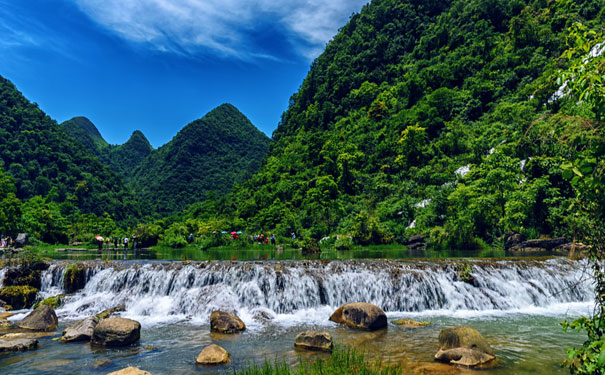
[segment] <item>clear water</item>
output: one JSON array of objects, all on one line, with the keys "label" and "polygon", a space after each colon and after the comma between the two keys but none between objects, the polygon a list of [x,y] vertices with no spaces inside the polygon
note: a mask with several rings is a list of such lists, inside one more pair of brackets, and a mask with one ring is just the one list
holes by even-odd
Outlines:
[{"label": "clear water", "polygon": [[[565,347],[580,345],[585,337],[575,332],[563,333],[559,321],[590,313],[593,297],[590,280],[586,276],[586,263],[559,258],[544,260],[465,260],[472,268],[473,284],[458,280],[457,267],[462,261],[380,261],[362,260],[328,261],[323,260],[234,262],[222,261],[189,263],[136,261],[117,262],[89,261],[85,289],[67,298],[65,304],[57,310],[60,320],[59,332],[76,321],[122,302],[127,306],[122,316],[138,320],[143,325],[141,343],[122,349],[93,348],[87,343],[64,344],[49,337],[40,338],[40,349],[30,352],[0,355],[0,374],[104,374],[132,365],[156,374],[224,374],[225,370],[241,368],[251,361],[261,363],[266,359],[296,364],[299,357],[322,357],[328,354],[295,351],[293,344],[295,334],[308,329],[325,330],[331,333],[336,341],[365,351],[370,359],[400,365],[408,373],[421,364],[431,363],[438,348],[438,335],[441,328],[464,324],[476,328],[495,349],[501,365],[480,374],[527,374],[550,375],[568,373],[560,365],[565,357]],[[387,330],[372,332],[355,331],[338,326],[328,320],[331,313],[342,304],[357,301],[369,302],[382,306],[390,320],[405,318],[432,322],[430,326],[414,330],[406,329],[390,324]],[[239,335],[219,335],[210,333],[208,323],[210,312],[216,309],[234,311],[244,320],[249,330]],[[202,348],[212,343],[220,344],[231,353],[231,364],[221,367],[203,367],[195,364],[195,358]],[[55,262],[43,276],[42,296],[62,294],[63,273],[68,262]],[[274,317],[270,322],[259,321],[256,317],[259,311]],[[112,360],[106,366],[94,367],[97,360]],[[28,312],[24,311],[10,319],[18,320]]]}]

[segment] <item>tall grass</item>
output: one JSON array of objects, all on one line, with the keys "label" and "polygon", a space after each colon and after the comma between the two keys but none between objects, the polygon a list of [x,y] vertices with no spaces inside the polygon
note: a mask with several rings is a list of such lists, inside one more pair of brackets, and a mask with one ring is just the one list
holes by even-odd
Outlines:
[{"label": "tall grass", "polygon": [[261,367],[256,364],[251,364],[239,370],[233,370],[233,375],[399,375],[403,373],[400,367],[387,367],[381,366],[381,362],[373,363],[367,360],[363,352],[357,352],[354,348],[336,345],[330,357],[326,359],[306,360],[301,358],[298,366],[292,367],[288,366],[285,361],[279,362],[280,361],[270,362],[267,359]]}]

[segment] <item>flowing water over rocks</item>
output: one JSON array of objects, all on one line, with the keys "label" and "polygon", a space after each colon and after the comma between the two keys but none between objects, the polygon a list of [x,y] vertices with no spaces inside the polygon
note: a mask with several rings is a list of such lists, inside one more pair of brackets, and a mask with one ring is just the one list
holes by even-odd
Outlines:
[{"label": "flowing water over rocks", "polygon": [[[56,373],[107,373],[133,364],[154,373],[222,373],[217,369],[196,368],[195,357],[204,346],[215,343],[225,348],[233,356],[228,368],[239,368],[251,360],[259,362],[276,358],[295,364],[299,356],[321,356],[327,354],[294,351],[294,337],[303,330],[329,331],[336,343],[350,344],[363,349],[373,358],[412,367],[432,362],[438,347],[438,335],[441,328],[468,324],[482,333],[502,360],[502,367],[490,370],[489,374],[545,374],[566,373],[559,365],[565,355],[563,348],[583,342],[581,336],[562,332],[557,322],[590,312],[593,294],[585,262],[558,258],[545,260],[387,261],[378,260],[246,262],[213,261],[209,262],[85,262],[85,287],[64,299],[64,304],[56,310],[60,321],[59,331],[82,319],[123,303],[126,309],[117,315],[142,322],[141,342],[129,348],[96,348],[86,344],[67,344],[42,338],[39,349],[29,354],[0,357],[0,372],[20,374]],[[327,320],[337,307],[351,302],[367,302],[382,307],[390,321],[401,317],[431,321],[430,326],[412,330],[389,323],[388,329],[375,332],[356,332]],[[210,332],[209,317],[213,310],[229,311],[239,316],[248,329],[239,335],[223,335]],[[43,273],[41,294],[45,297],[64,293],[63,275],[70,262],[55,262]],[[69,362],[64,369],[40,370],[51,359],[53,364]],[[463,280],[460,270],[469,266],[472,278]],[[111,359],[108,365],[97,368],[93,363]],[[24,312],[9,319],[17,320],[25,316]]]}]

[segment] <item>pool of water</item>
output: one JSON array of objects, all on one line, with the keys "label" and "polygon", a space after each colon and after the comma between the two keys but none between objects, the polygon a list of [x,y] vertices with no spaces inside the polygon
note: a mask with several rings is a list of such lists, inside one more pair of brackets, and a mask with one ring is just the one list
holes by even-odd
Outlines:
[{"label": "pool of water", "polygon": [[[297,333],[308,329],[329,331],[337,343],[352,346],[365,352],[370,360],[379,360],[385,364],[402,366],[404,373],[413,373],[413,369],[424,363],[433,363],[433,357],[438,348],[438,335],[441,328],[459,325],[469,325],[477,329],[495,349],[500,364],[495,368],[479,372],[491,375],[515,374],[550,375],[569,373],[560,365],[565,357],[565,347],[581,345],[584,336],[573,332],[563,333],[559,321],[571,318],[573,314],[502,314],[465,317],[434,314],[417,314],[411,315],[389,314],[389,320],[404,317],[431,321],[431,326],[415,329],[405,329],[389,323],[388,329],[375,332],[356,331],[339,326],[327,320],[330,311],[314,312],[317,316],[314,322],[301,322],[299,318],[283,316],[270,323],[249,322],[249,329],[242,334],[224,335],[211,333],[207,324],[197,325],[187,321],[177,323],[156,325],[143,325],[141,343],[127,348],[95,348],[86,343],[65,343],[53,341],[53,337],[41,338],[38,351],[0,355],[0,373],[25,375],[34,374],[104,374],[129,366],[136,366],[156,374],[223,374],[233,369],[241,368],[251,362],[262,364],[265,360],[285,362],[295,366],[301,357],[310,359],[324,357],[330,354],[299,351],[294,349],[293,342]],[[231,364],[219,367],[196,366],[195,359],[203,347],[213,343],[223,346],[231,355]],[[108,364],[99,366],[100,362],[108,360]],[[63,322],[57,332],[66,326]]]}]

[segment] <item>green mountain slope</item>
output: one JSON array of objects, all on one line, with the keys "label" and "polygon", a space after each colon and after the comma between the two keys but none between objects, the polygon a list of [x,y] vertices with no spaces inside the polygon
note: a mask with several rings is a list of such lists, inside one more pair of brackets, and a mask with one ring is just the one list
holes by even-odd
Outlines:
[{"label": "green mountain slope", "polygon": [[84,213],[91,213],[101,216],[107,213],[119,220],[140,216],[140,208],[132,193],[126,189],[120,178],[79,145],[67,132],[35,105],[29,102],[8,79],[0,77],[0,159],[3,163],[6,173],[14,178],[17,198],[24,200],[37,196],[49,196],[56,202],[68,202]]},{"label": "green mountain slope", "polygon": [[269,145],[269,138],[261,132],[240,112],[231,104],[223,104],[201,118],[185,126],[170,142],[154,151],[135,169],[132,186],[136,188],[142,198],[150,203],[157,213],[168,213],[181,209],[194,202],[204,199],[209,192],[223,194],[230,190],[234,183],[241,180],[258,169]]},{"label": "green mountain slope", "polygon": [[[506,231],[520,231],[530,236],[568,234],[566,210],[574,194],[567,180],[562,177],[561,161],[574,155],[575,150],[552,146],[569,130],[554,132],[559,116],[592,116],[589,110],[566,100],[548,101],[557,88],[556,71],[567,63],[558,57],[565,51],[568,28],[576,21],[595,27],[603,24],[605,4],[603,0],[564,1],[452,0],[447,1],[374,0],[344,26],[313,65],[273,135],[274,142],[262,169],[221,202],[223,216],[254,230],[274,230],[286,236],[292,231],[319,238],[334,233],[351,234],[358,243],[404,242],[413,233],[424,232],[434,244],[464,247],[476,246],[479,240],[494,241]],[[203,217],[199,210],[190,215]]]},{"label": "green mountain slope", "polygon": [[111,145],[107,143],[101,135],[96,127],[90,120],[85,117],[75,117],[61,124],[61,125],[73,138],[77,140],[84,146],[87,151],[96,156],[115,173],[122,177],[125,181],[129,181],[132,177],[133,170],[150,154],[153,149],[143,133],[138,130],[134,132],[126,143],[122,145]]}]

